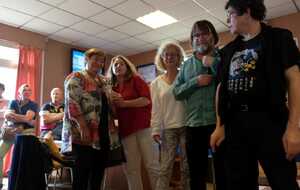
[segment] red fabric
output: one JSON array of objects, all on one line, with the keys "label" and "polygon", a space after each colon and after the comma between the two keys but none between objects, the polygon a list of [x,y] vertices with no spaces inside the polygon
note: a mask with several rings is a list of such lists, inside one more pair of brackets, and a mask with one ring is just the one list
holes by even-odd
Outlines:
[{"label": "red fabric", "polygon": [[[31,100],[36,101],[34,102],[39,102],[40,96],[40,86],[41,76],[42,54],[42,50],[40,49],[30,47],[20,46],[19,49],[20,50],[18,68],[17,77],[16,88],[17,89],[23,84],[25,83],[29,85],[32,89],[32,93]],[[11,148],[11,149],[7,154],[4,159],[3,166],[3,170],[4,174],[6,174],[10,167],[11,163],[11,155],[13,148]],[[15,96],[18,97],[18,93],[16,89]],[[39,130],[37,126],[36,131],[38,135]]]},{"label": "red fabric", "polygon": [[[134,133],[138,131],[139,130],[144,129],[150,127],[151,113],[151,104],[148,105],[148,106],[136,108],[117,108],[117,118],[118,116],[120,134],[122,138]],[[141,97],[147,97],[151,101],[151,97],[149,88],[146,82],[138,76],[137,75],[132,77],[121,86],[117,85],[114,89],[116,92],[120,93],[125,100],[132,100]]]},{"label": "red fabric", "polygon": [[[42,56],[42,50],[40,49],[30,47],[20,46],[20,51],[18,67],[17,79],[16,88],[17,89],[23,84],[26,83],[30,86],[32,90],[32,94],[31,99],[36,102],[39,102],[41,74]],[[18,94],[18,93],[16,89],[16,98]]]}]

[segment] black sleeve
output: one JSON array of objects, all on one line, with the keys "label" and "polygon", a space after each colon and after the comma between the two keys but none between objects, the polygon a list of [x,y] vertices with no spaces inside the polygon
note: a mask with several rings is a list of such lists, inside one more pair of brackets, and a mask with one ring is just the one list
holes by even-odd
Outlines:
[{"label": "black sleeve", "polygon": [[282,33],[281,42],[282,48],[281,46],[282,52],[280,53],[281,55],[282,62],[284,65],[285,69],[287,69],[297,64],[300,69],[300,53],[293,38],[293,36],[291,32],[287,30],[284,30]]},{"label": "black sleeve", "polygon": [[50,105],[51,104],[47,103],[43,105],[41,109],[41,111],[50,111]]}]

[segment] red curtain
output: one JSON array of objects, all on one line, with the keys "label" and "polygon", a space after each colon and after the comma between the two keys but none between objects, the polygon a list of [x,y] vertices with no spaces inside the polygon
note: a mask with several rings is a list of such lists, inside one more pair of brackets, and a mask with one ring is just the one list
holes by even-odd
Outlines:
[{"label": "red curtain", "polygon": [[20,86],[21,85],[25,83],[29,84],[32,90],[32,95],[31,99],[39,103],[40,87],[41,72],[42,56],[42,50],[40,49],[29,47],[24,46],[20,46],[20,51],[18,69],[17,77],[16,90],[16,99],[17,97],[17,90]]},{"label": "red curtain", "polygon": [[[18,68],[17,75],[16,90],[15,97],[17,98],[18,94],[17,90],[23,83],[29,84],[32,90],[32,94],[31,99],[39,104],[40,100],[40,93],[41,83],[40,85],[41,77],[42,53],[42,50],[40,49],[35,48],[26,46],[20,46],[19,49],[20,50]],[[3,166],[3,172],[5,175],[8,171],[10,167],[11,163],[11,158],[12,148],[7,154],[4,159]],[[37,128],[37,133],[38,131],[38,126]]]}]

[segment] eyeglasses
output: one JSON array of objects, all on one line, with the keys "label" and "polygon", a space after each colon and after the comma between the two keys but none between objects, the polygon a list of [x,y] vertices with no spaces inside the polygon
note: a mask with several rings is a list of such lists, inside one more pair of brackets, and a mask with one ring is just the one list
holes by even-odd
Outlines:
[{"label": "eyeglasses", "polygon": [[234,17],[238,15],[238,12],[236,11],[228,11],[227,10],[226,15],[228,19]]},{"label": "eyeglasses", "polygon": [[162,58],[173,57],[178,57],[180,56],[176,53],[163,53],[162,56]]},{"label": "eyeglasses", "polygon": [[210,32],[199,32],[195,33],[192,35],[193,37],[194,38],[207,37],[210,35]]}]

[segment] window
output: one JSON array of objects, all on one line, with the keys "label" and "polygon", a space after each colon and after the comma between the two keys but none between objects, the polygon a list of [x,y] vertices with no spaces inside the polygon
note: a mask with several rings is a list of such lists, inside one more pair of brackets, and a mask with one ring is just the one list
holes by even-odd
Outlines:
[{"label": "window", "polygon": [[15,98],[16,83],[17,73],[19,54],[19,49],[14,46],[16,45],[13,45],[8,42],[2,42],[0,39],[0,82],[4,84],[5,86],[5,91],[3,95],[5,98],[11,100]]}]

